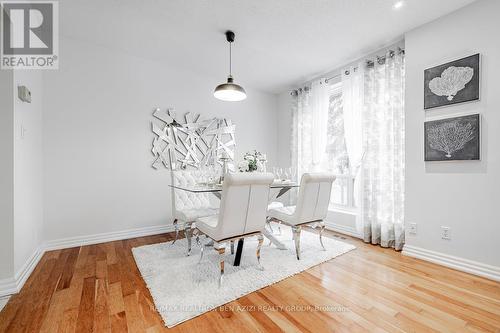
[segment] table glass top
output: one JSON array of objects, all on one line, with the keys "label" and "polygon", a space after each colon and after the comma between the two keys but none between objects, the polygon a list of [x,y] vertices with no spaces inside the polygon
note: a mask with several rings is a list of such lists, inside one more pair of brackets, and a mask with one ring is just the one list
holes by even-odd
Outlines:
[{"label": "table glass top", "polygon": [[[222,191],[222,184],[197,184],[195,185],[188,185],[184,186],[168,185],[173,188],[192,192],[215,192]],[[270,186],[270,188],[278,188],[276,189],[300,187],[298,183],[290,181],[274,181]]]}]

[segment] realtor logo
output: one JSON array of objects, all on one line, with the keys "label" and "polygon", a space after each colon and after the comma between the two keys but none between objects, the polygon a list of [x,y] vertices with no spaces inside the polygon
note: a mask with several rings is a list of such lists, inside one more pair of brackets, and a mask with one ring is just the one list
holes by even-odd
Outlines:
[{"label": "realtor logo", "polygon": [[58,3],[55,1],[1,1],[1,16],[2,20],[1,25],[1,55],[0,63],[2,69],[58,69]]}]

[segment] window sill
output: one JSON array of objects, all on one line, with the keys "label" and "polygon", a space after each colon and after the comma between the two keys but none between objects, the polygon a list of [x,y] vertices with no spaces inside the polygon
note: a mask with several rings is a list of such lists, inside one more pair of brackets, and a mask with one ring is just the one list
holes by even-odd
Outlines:
[{"label": "window sill", "polygon": [[343,207],[329,207],[328,211],[334,213],[338,213],[347,214],[355,216],[358,215],[358,210],[357,208]]}]

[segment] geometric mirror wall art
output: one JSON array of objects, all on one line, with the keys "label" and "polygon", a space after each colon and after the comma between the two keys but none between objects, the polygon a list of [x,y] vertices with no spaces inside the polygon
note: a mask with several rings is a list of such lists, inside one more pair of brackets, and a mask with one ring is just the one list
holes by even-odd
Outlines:
[{"label": "geometric mirror wall art", "polygon": [[173,109],[162,110],[158,108],[152,113],[154,118],[151,122],[152,130],[155,136],[152,143],[152,152],[154,156],[152,167],[157,169],[161,166],[171,170],[183,169],[189,166],[197,168],[218,163],[221,156],[234,160],[235,140],[235,126],[229,119],[218,118],[204,119],[198,114],[187,113],[179,117]]},{"label": "geometric mirror wall art", "polygon": [[439,161],[462,160],[480,160],[480,114],[471,115],[456,117],[425,122],[424,129],[425,161]]},{"label": "geometric mirror wall art", "polygon": [[470,101],[479,100],[480,76],[480,54],[470,56],[428,69],[424,70],[424,108],[426,109]]}]

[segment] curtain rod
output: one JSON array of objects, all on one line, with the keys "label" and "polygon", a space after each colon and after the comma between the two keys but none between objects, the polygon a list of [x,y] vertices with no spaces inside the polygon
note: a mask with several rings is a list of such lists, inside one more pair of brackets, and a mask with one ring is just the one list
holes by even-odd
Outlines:
[{"label": "curtain rod", "polygon": [[[384,56],[376,56],[377,61],[379,64],[383,64],[385,62],[387,55],[382,55]],[[374,61],[369,59],[368,58],[365,62],[367,67],[371,67],[374,66]],[[338,74],[331,77],[325,79],[325,82],[328,83],[328,81],[338,77],[342,76],[342,74]],[[395,55],[395,51],[389,49],[388,53],[391,58]],[[400,47],[398,47],[398,54],[404,54],[404,49]],[[349,75],[350,74],[349,70],[345,70],[345,75]],[[354,67],[353,69],[355,72],[358,68],[359,67]]]},{"label": "curtain rod", "polygon": [[[305,87],[292,90],[290,93],[293,97],[294,96],[303,91],[307,92],[308,90],[309,92],[309,88],[310,87],[306,86]],[[385,62],[387,55],[382,55],[384,56],[376,56],[376,59],[377,63],[382,64]],[[325,83],[327,83],[331,80],[338,78],[342,76],[342,73],[340,73],[327,78],[325,78]],[[366,59],[368,60],[365,60],[366,67],[373,67],[375,63],[375,61],[370,59]],[[390,49],[387,53],[391,58],[395,55],[396,51]],[[398,47],[398,51],[397,49],[398,54],[404,54],[405,52],[404,48]],[[347,70],[343,73],[346,75],[349,75],[351,71]],[[354,67],[353,69],[355,72],[358,68],[359,67]]]}]

